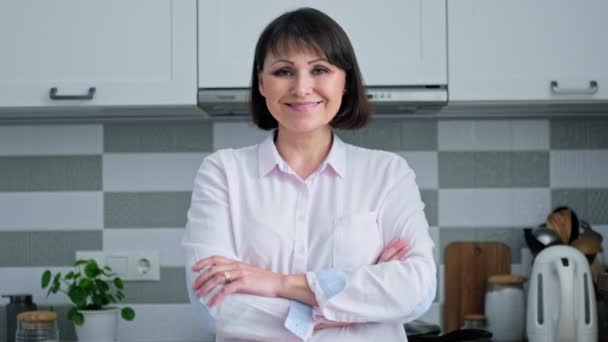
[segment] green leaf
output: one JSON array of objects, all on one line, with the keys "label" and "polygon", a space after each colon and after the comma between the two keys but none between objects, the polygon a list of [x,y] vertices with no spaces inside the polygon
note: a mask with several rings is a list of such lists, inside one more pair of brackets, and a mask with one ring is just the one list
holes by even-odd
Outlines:
[{"label": "green leaf", "polygon": [[110,302],[115,303],[117,302],[116,298],[112,295],[111,294],[107,294],[107,297]]},{"label": "green leaf", "polygon": [[76,267],[77,267],[81,265],[86,264],[90,261],[89,260],[85,260],[82,259],[78,260],[74,263],[75,268]]},{"label": "green leaf", "polygon": [[94,295],[92,299],[93,299],[93,303],[97,306],[101,307],[104,306],[104,300],[103,296],[98,295]]},{"label": "green leaf", "polygon": [[68,296],[72,302],[78,306],[82,306],[86,304],[87,293],[83,288],[76,286],[72,286],[68,292]]},{"label": "green leaf", "polygon": [[65,276],[65,280],[66,279],[68,280],[73,278],[75,277],[75,273],[71,271]]},{"label": "green leaf", "polygon": [[85,275],[90,278],[94,278],[98,276],[102,271],[94,260],[90,260],[90,262],[86,264],[85,268],[84,269]]},{"label": "green leaf", "polygon": [[83,278],[79,283],[79,285],[78,286],[87,291],[93,287],[93,282],[92,280],[87,278]]},{"label": "green leaf", "polygon": [[46,288],[49,284],[51,280],[52,275],[50,271],[51,270],[45,270],[43,274],[41,280],[41,286],[42,288]]},{"label": "green leaf", "polygon": [[82,313],[78,312],[73,316],[72,320],[75,324],[80,326],[84,324],[85,320],[84,316]]},{"label": "green leaf", "polygon": [[78,313],[78,309],[76,307],[72,307],[68,312],[67,314],[67,318],[70,320],[73,320],[74,315],[77,313]]},{"label": "green leaf", "polygon": [[129,307],[126,307],[121,310],[121,315],[124,320],[131,321],[135,318],[135,313],[133,309]]},{"label": "green leaf", "polygon": [[114,284],[118,289],[122,289],[124,288],[124,284],[121,278],[117,277],[114,280]]},{"label": "green leaf", "polygon": [[101,292],[105,292],[109,290],[109,285],[104,281],[96,278],[95,283],[97,287],[100,291]]}]

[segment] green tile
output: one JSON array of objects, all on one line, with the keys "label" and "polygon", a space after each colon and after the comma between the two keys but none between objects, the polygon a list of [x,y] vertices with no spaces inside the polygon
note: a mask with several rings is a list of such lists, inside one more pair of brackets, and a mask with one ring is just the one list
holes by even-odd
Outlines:
[{"label": "green tile", "polygon": [[213,151],[213,128],[211,123],[138,123],[136,124],[108,124],[104,125],[104,152],[109,152],[118,153],[123,152],[127,153],[146,152],[209,152]]},{"label": "green tile", "polygon": [[432,151],[437,150],[438,142],[438,133],[437,122],[434,120],[403,120],[401,126],[401,146],[400,150],[409,151],[415,150],[418,151]]},{"label": "green tile", "polygon": [[444,255],[445,248],[452,242],[465,241],[497,241],[502,242],[509,246],[511,250],[511,264],[521,263],[521,249],[526,247],[522,229],[515,227],[491,228],[455,228],[452,227],[440,229],[441,263],[443,264],[445,260]]},{"label": "green tile", "polygon": [[0,157],[0,190],[5,192],[14,191],[81,191],[102,190],[102,178],[101,155],[98,156],[20,156]]},{"label": "green tile", "polygon": [[186,220],[186,214],[190,204],[191,192],[147,192],[145,193],[104,193],[104,220],[106,228],[130,228],[181,227],[185,226]]},{"label": "green tile", "polygon": [[361,130],[357,131],[360,141],[360,146],[372,149],[395,151],[400,150],[401,128],[401,121],[397,120],[382,120],[374,120],[369,126]]},{"label": "green tile", "polygon": [[10,267],[29,266],[29,232],[0,232],[0,267]]},{"label": "green tile", "polygon": [[61,266],[72,265],[75,261],[75,254],[76,250],[101,250],[103,242],[102,230],[97,230],[93,231],[43,231],[30,233],[30,266]]},{"label": "green tile", "polygon": [[591,224],[602,225],[608,224],[608,212],[607,208],[608,200],[608,189],[552,189],[552,208],[560,206],[568,206],[573,208],[579,218],[585,220]]},{"label": "green tile", "polygon": [[126,298],[124,303],[151,304],[182,303],[189,303],[187,288],[185,277],[185,267],[161,267],[160,272],[160,281],[144,282],[125,282],[125,292]]},{"label": "green tile", "polygon": [[608,149],[608,119],[588,118],[590,119],[557,119],[551,120],[551,124],[550,145],[552,149]]},{"label": "green tile", "polygon": [[439,188],[460,187],[475,187],[475,154],[471,152],[438,152],[438,161],[439,183]]},{"label": "green tile", "polygon": [[443,188],[495,188],[518,187],[549,187],[549,152],[500,152],[438,152],[439,178],[439,186]]},{"label": "green tile", "polygon": [[550,171],[549,152],[510,152],[511,168],[511,180],[510,187],[548,187],[550,184]]},{"label": "green tile", "polygon": [[438,190],[421,190],[421,199],[425,205],[425,209],[424,209],[427,220],[430,226],[436,226],[438,223]]}]

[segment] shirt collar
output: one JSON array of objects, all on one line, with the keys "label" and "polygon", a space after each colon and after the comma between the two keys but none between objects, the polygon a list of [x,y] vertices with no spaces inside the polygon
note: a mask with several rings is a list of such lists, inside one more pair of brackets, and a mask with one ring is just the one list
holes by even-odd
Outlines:
[{"label": "shirt collar", "polygon": [[[279,154],[274,143],[274,138],[276,130],[274,130],[265,140],[258,145],[258,168],[260,177],[264,177],[276,167],[286,173],[289,167]],[[346,147],[344,142],[332,131],[333,137],[332,147],[327,157],[320,167],[321,172],[330,166],[333,170],[340,178],[344,178],[346,163]]]}]

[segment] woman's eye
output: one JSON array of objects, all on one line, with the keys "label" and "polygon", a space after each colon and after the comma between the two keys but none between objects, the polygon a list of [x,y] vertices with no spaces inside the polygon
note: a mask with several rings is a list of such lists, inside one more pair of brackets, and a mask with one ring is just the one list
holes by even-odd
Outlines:
[{"label": "woman's eye", "polygon": [[276,76],[291,76],[293,73],[288,69],[278,69],[280,70],[276,70],[273,74]]},{"label": "woman's eye", "polygon": [[313,70],[313,74],[316,75],[325,74],[329,72],[326,68],[316,68],[314,69]]}]

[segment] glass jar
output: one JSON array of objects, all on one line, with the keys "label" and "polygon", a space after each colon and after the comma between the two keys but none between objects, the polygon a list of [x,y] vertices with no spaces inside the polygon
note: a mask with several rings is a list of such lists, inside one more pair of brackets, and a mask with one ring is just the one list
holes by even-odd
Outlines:
[{"label": "glass jar", "polygon": [[485,302],[485,314],[487,318],[487,330],[491,332],[493,341],[509,342],[514,341],[518,342],[524,340],[526,311],[525,298],[523,287],[524,277],[508,274],[494,275],[488,278],[488,285],[486,289]]},{"label": "glass jar", "polygon": [[486,318],[484,315],[480,314],[467,314],[465,315],[464,316],[464,320],[462,328],[465,329],[476,329],[485,330],[486,328]]},{"label": "glass jar", "polygon": [[59,342],[59,331],[57,325],[57,313],[50,311],[29,311],[18,314],[17,319],[16,342]]}]

